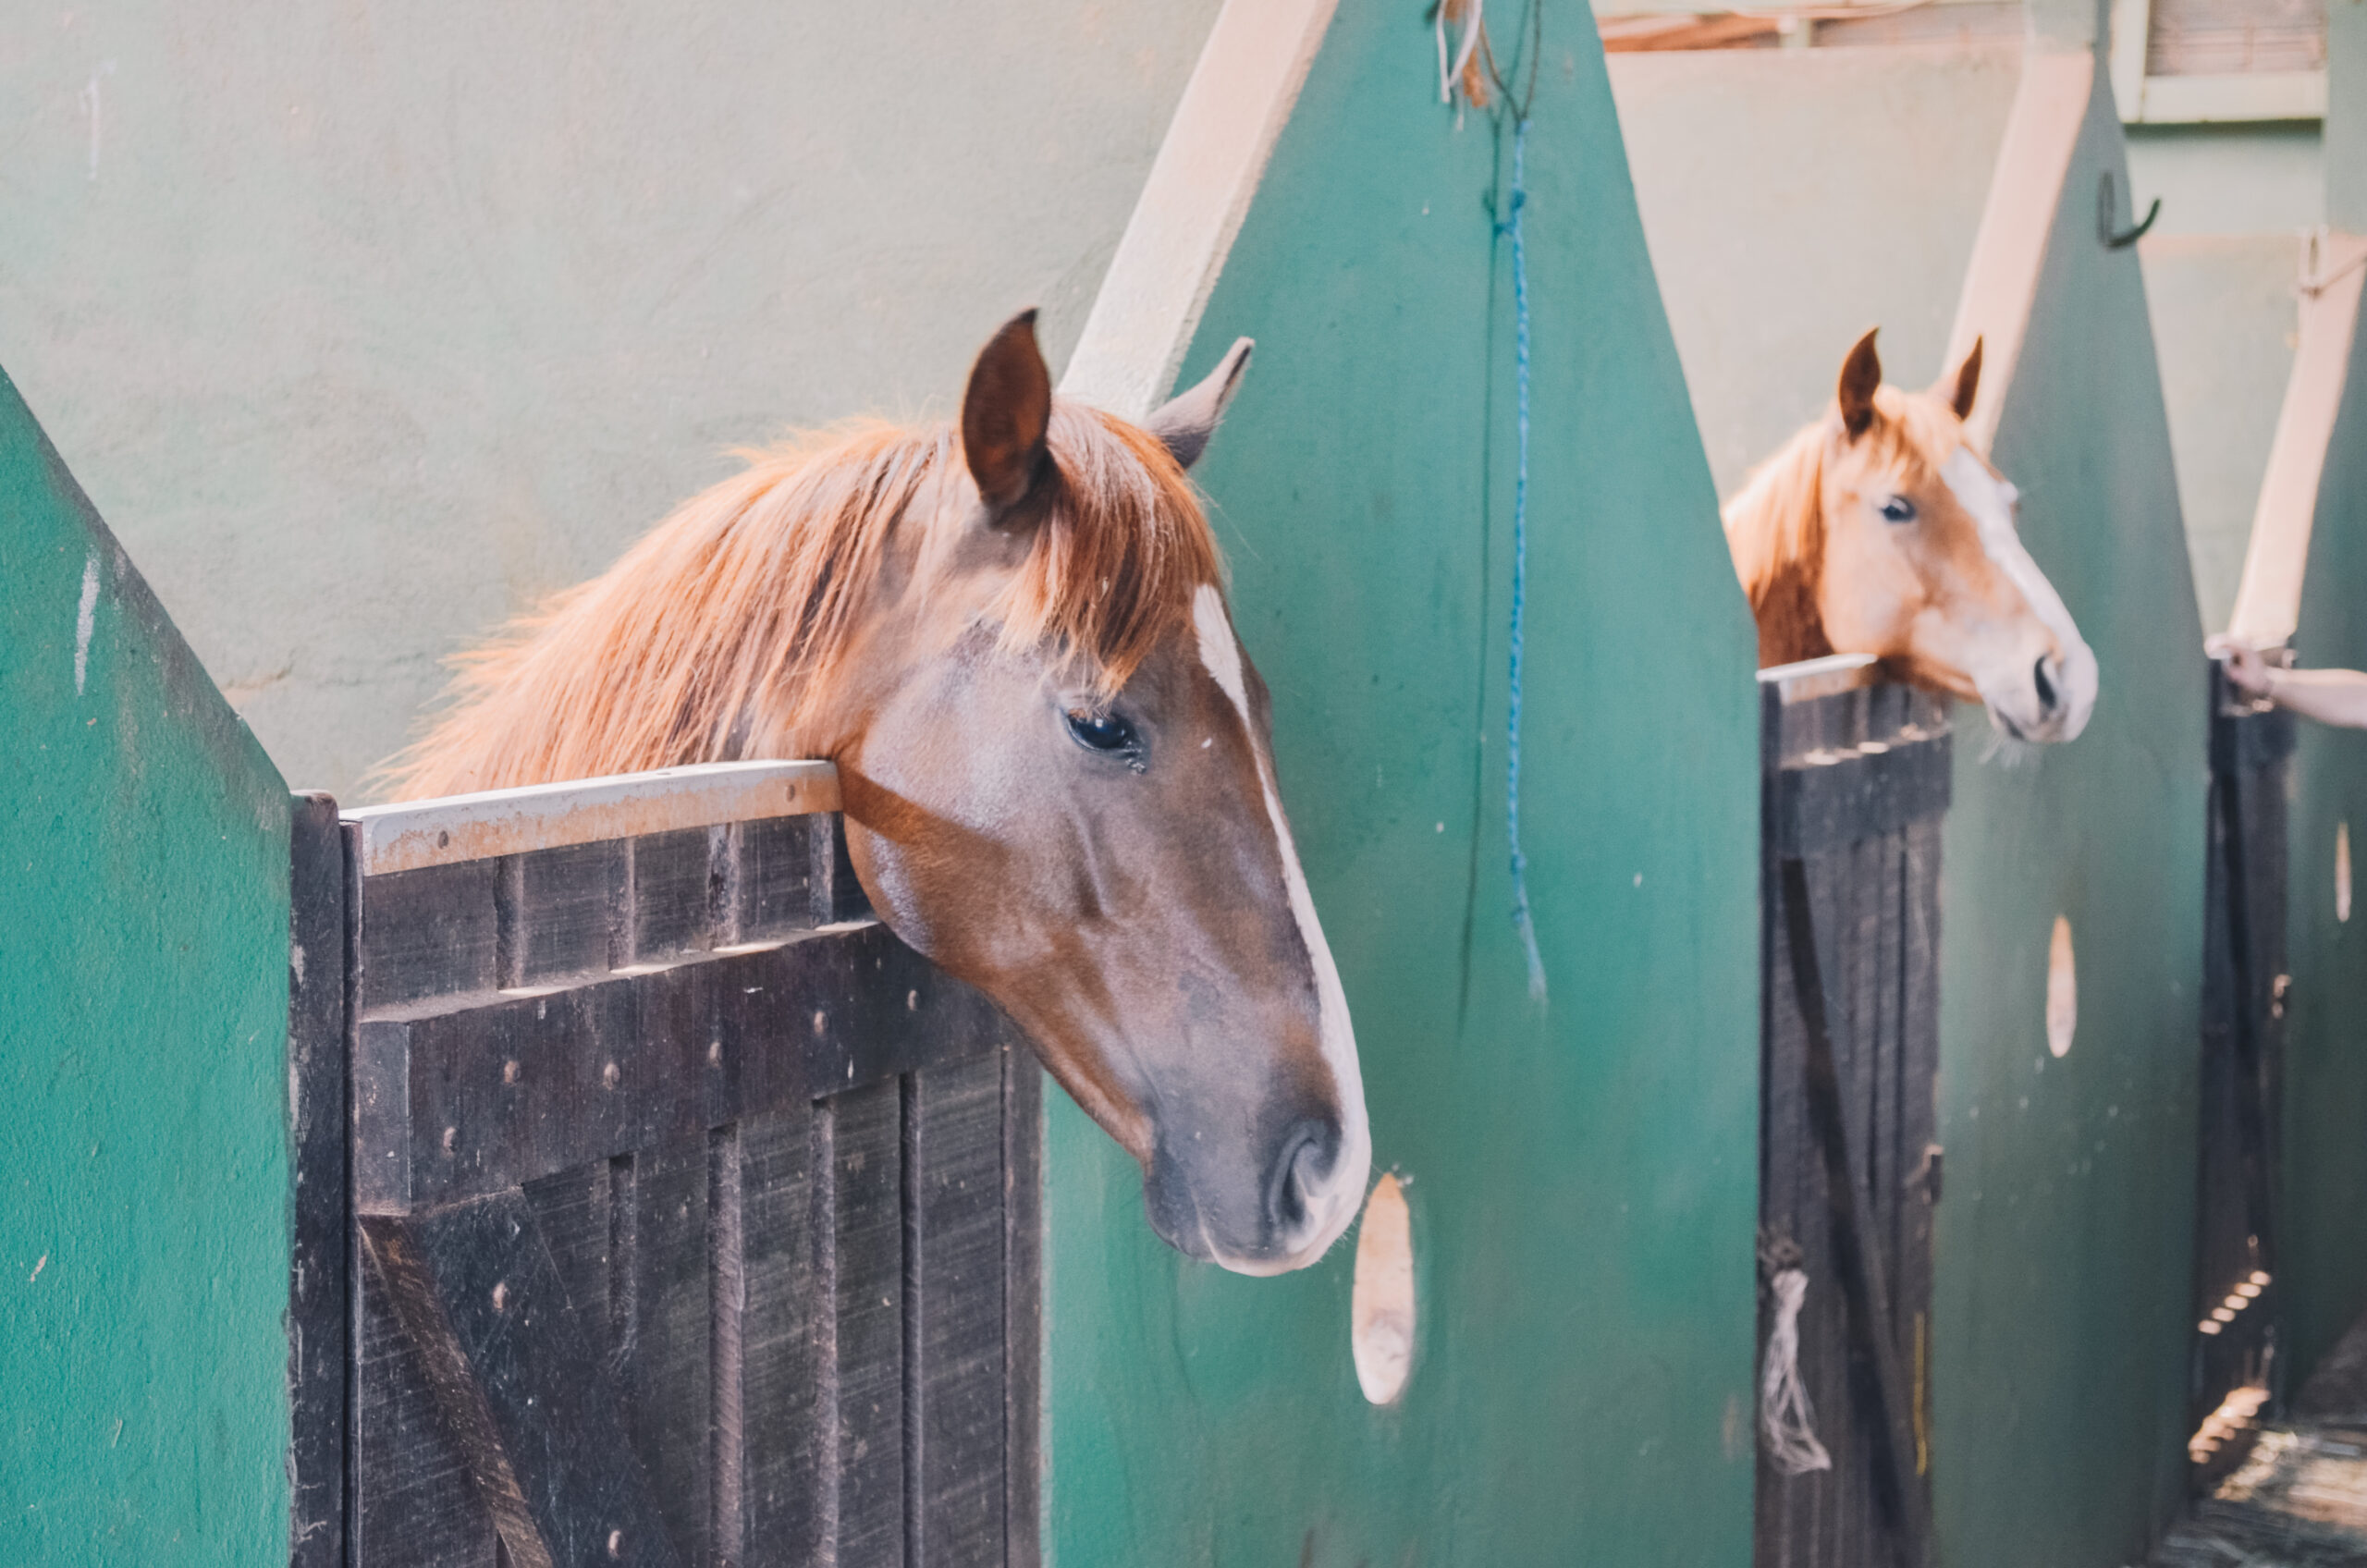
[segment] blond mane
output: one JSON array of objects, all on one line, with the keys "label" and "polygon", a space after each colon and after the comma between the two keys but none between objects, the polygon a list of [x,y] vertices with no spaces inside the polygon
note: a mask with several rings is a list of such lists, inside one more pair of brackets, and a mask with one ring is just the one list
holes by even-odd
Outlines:
[{"label": "blond mane", "polygon": [[[931,479],[960,461],[959,439],[948,425],[910,428],[868,422],[803,437],[684,503],[597,578],[557,594],[483,647],[457,657],[445,711],[374,780],[388,799],[415,798],[751,756],[808,754],[813,732],[830,708],[890,534]],[[1053,487],[1026,558],[994,612],[1007,647],[1049,646],[1079,664],[1100,695],[1113,694],[1164,636],[1189,622],[1194,594],[1221,570],[1214,536],[1182,470],[1157,438],[1100,410],[1056,401],[1048,432]],[[959,508],[910,519],[941,536],[966,525]]]},{"label": "blond mane", "polygon": [[[1735,570],[1759,624],[1761,668],[1825,655],[1834,651],[1825,634],[1818,596],[1824,565],[1825,526],[1822,499],[1826,456],[1838,431],[1840,416],[1836,408],[1802,428],[1750,473],[1744,485],[1722,508],[1722,521]],[[1918,460],[1936,469],[1962,437],[1960,423],[1938,398],[1883,385],[1874,395],[1875,419],[1852,449],[1868,468],[1885,469]]]}]

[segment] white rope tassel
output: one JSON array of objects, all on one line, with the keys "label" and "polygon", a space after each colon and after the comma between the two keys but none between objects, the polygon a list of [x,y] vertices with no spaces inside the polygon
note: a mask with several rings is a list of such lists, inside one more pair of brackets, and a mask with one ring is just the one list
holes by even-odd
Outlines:
[{"label": "white rope tassel", "polygon": [[1809,1280],[1804,1270],[1791,1267],[1778,1271],[1771,1281],[1776,1311],[1765,1351],[1760,1380],[1760,1424],[1769,1460],[1785,1475],[1797,1475],[1832,1468],[1831,1457],[1813,1431],[1814,1414],[1798,1370],[1798,1321]]}]

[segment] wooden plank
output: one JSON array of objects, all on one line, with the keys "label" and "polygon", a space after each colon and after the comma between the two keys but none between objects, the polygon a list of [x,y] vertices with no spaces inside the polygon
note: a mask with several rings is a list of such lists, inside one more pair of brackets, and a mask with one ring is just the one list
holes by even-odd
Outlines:
[{"label": "wooden plank", "polygon": [[742,824],[737,837],[738,875],[736,884],[738,904],[736,938],[742,942],[783,936],[816,925],[814,888],[816,831],[829,832],[828,817],[774,819]]},{"label": "wooden plank", "polygon": [[717,1550],[720,1557],[743,1568],[799,1568],[826,1560],[825,1457],[835,1449],[824,1424],[831,1416],[825,1336],[834,1321],[822,1297],[830,1230],[827,1209],[816,1224],[815,1109],[807,1101],[740,1123],[717,1151],[726,1171],[736,1171],[736,1203],[717,1206],[736,1210],[737,1288],[718,1291],[717,1338],[740,1370],[735,1390],[719,1375]]},{"label": "wooden plank", "polygon": [[595,1344],[576,1318],[524,1194],[514,1190],[414,1217],[364,1217],[360,1232],[419,1366],[515,1568],[567,1568],[618,1562],[668,1567],[686,1561],[671,1545],[646,1476],[635,1458]]},{"label": "wooden plank", "polygon": [[1004,1197],[1006,1559],[1009,1568],[1037,1568],[1042,1557],[1040,1537],[1041,1371],[1044,1327],[1042,1296],[1044,1074],[1033,1050],[1008,1023],[1004,1026]]},{"label": "wooden plank", "polygon": [[905,1541],[903,1447],[903,1255],[901,1084],[888,1082],[838,1095],[827,1102],[832,1225],[835,1429],[832,1470],[837,1568],[865,1568],[902,1562]]},{"label": "wooden plank", "polygon": [[940,1059],[994,1049],[1000,1016],[979,994],[945,975],[877,924],[864,924],[639,973],[606,975],[541,993],[442,998],[364,1016],[357,1026],[355,1201],[367,1211],[389,1213],[481,1194],[901,1073]]},{"label": "wooden plank", "polygon": [[355,827],[359,872],[368,878],[430,866],[755,819],[840,810],[835,766],[820,761],[747,761],[713,764],[469,794],[347,811],[343,819]]},{"label": "wooden plank", "polygon": [[712,1305],[709,1253],[709,1151],[704,1135],[651,1148],[629,1159],[632,1241],[614,1263],[627,1276],[620,1293],[630,1305],[626,1331],[611,1351],[626,1432],[647,1476],[670,1539],[684,1563],[709,1561],[712,1478]]},{"label": "wooden plank", "polygon": [[373,1009],[397,1006],[426,998],[493,990],[499,983],[498,864],[485,862],[424,869],[363,880],[352,939],[358,1007]]},{"label": "wooden plank", "polygon": [[346,1560],[356,1568],[496,1568],[498,1535],[394,1313],[384,1277],[364,1247],[352,1249],[353,1343],[355,1347],[350,1432],[353,1494],[347,1523]]},{"label": "wooden plank", "polygon": [[527,852],[504,858],[501,938],[503,985],[512,986],[539,985],[558,977],[604,971],[623,961],[631,940],[625,907],[631,862],[623,842],[605,841]]},{"label": "wooden plank", "polygon": [[905,1133],[906,1458],[914,1496],[906,1561],[915,1568],[964,1568],[1003,1562],[1006,1499],[1004,1142],[1004,1062],[1000,1053],[914,1072],[907,1080]]},{"label": "wooden plank", "polygon": [[709,888],[711,872],[708,828],[699,827],[640,837],[630,841],[632,848],[632,962],[642,962],[676,959],[715,946]]},{"label": "wooden plank", "polygon": [[2257,501],[2242,575],[2227,630],[2254,647],[2279,647],[2292,641],[2298,622],[2324,461],[2345,391],[2367,263],[2367,238],[2329,234],[2310,243],[2315,276],[2327,281],[2301,293],[2296,353]]},{"label": "wooden plank", "polygon": [[614,1193],[621,1184],[612,1175],[611,1161],[604,1159],[571,1168],[526,1184],[521,1188],[533,1213],[572,1313],[606,1363],[622,1336],[621,1304],[611,1300],[616,1277],[612,1263],[619,1238]]},{"label": "wooden plank", "polygon": [[295,796],[290,822],[289,1150],[291,1243],[288,1293],[289,1560],[292,1568],[343,1568],[344,1511],[349,1281],[346,1215],[348,1142],[346,1073],[345,850],[335,802],[324,793]]}]

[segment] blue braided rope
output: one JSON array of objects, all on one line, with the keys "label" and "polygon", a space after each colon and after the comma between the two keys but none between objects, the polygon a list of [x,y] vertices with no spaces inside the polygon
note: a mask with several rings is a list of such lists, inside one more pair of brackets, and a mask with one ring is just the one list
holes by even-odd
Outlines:
[{"label": "blue braided rope", "polygon": [[1513,566],[1509,639],[1508,754],[1506,777],[1509,861],[1513,895],[1512,917],[1524,947],[1531,998],[1542,1002],[1547,997],[1547,980],[1536,936],[1526,880],[1527,865],[1520,831],[1523,632],[1527,539],[1526,517],[1530,423],[1530,331],[1524,238],[1526,117],[1515,120],[1507,231],[1510,237],[1515,311],[1516,423],[1516,469],[1513,524]]}]

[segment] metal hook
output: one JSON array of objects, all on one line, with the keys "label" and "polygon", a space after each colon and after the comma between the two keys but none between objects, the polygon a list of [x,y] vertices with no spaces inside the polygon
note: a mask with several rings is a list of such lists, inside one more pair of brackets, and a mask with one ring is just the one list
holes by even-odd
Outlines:
[{"label": "metal hook", "polygon": [[2160,215],[2162,202],[2158,196],[2152,202],[2145,217],[2128,230],[2117,230],[2115,222],[2116,209],[2114,175],[2108,170],[2100,175],[2097,202],[2097,228],[2099,240],[2108,250],[2121,250],[2134,244],[2149,231]]}]

